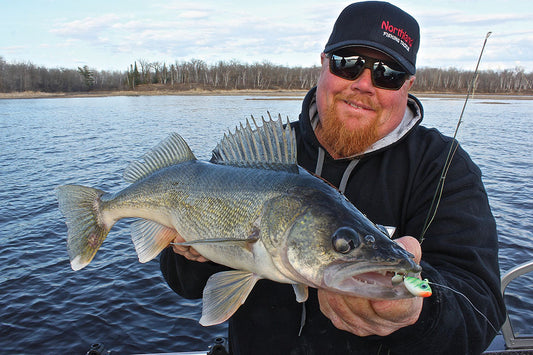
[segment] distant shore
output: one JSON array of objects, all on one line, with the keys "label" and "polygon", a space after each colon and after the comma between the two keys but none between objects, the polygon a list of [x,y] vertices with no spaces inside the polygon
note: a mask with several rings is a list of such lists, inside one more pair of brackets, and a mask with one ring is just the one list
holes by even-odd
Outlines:
[{"label": "distant shore", "polygon": [[[6,93],[0,93],[0,99],[25,99],[48,98],[79,98],[96,97],[119,96],[200,96],[236,96],[279,97],[288,99],[304,97],[308,90],[210,90],[194,89],[192,90],[153,90],[123,91],[99,91],[83,92],[61,93],[51,93],[30,91]],[[470,97],[477,99],[533,100],[533,95],[529,94],[475,94]],[[466,94],[454,93],[414,92],[414,95],[421,98],[433,97],[438,98],[464,98]]]}]

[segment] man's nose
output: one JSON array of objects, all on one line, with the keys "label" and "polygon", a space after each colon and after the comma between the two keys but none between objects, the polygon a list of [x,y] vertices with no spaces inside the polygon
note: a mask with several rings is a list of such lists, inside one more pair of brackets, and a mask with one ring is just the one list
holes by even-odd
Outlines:
[{"label": "man's nose", "polygon": [[354,80],[351,86],[353,90],[368,91],[372,91],[375,89],[372,82],[371,74],[371,70],[367,68],[364,68],[363,72],[358,78]]}]

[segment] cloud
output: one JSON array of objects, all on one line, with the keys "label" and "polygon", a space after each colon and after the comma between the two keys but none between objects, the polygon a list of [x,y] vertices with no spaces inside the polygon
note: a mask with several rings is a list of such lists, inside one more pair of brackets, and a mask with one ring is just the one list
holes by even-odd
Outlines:
[{"label": "cloud", "polygon": [[[11,46],[6,46],[0,47],[2,54],[6,53],[9,54],[17,53],[28,50],[28,46],[22,45],[15,45]],[[0,57],[2,56],[0,53]]]},{"label": "cloud", "polygon": [[319,63],[319,54],[326,42],[336,17],[345,4],[332,2],[327,4],[301,4],[297,2],[284,2],[277,7],[273,7],[265,3],[240,2],[227,7],[219,2],[205,3],[178,1],[152,4],[143,12],[108,13],[100,16],[88,16],[83,18],[55,23],[50,31],[54,36],[62,38],[61,42],[84,47],[84,51],[93,50],[95,55],[110,57],[114,55],[130,56],[132,61],[138,58],[161,61],[188,60],[194,58],[200,58],[210,63],[233,59],[249,62],[260,62],[266,60],[279,64],[298,65],[314,65]]},{"label": "cloud", "polygon": [[[49,43],[49,48],[65,48],[62,58],[85,56],[90,63],[96,60],[104,66],[111,65],[123,67],[137,59],[171,62],[198,58],[210,63],[234,59],[247,62],[269,61],[275,64],[308,66],[319,64],[319,54],[323,49],[338,13],[347,5],[346,1],[312,2],[305,0],[272,0],[277,4],[236,0],[230,5],[224,2],[207,0],[203,2],[178,0],[174,1],[147,3],[141,12],[133,8],[120,12],[109,9],[106,14],[70,18],[61,20],[51,18],[50,36],[40,41]],[[407,11],[411,10],[420,23],[422,33],[418,64],[430,66],[448,67],[456,65],[467,67],[474,65],[486,31],[495,31],[487,47],[485,62],[507,60],[511,68],[517,63],[528,63],[533,51],[533,40],[527,30],[530,15],[523,11],[509,14],[510,8],[488,14],[484,2],[449,1],[429,5],[421,0],[418,6],[412,5],[416,0],[408,0],[402,5]],[[502,58],[504,51],[509,53]]]},{"label": "cloud", "polygon": [[162,18],[158,21],[128,15],[122,16],[111,14],[95,17],[87,17],[82,19],[57,24],[50,32],[71,41],[78,40],[96,47],[104,46],[110,50],[122,53],[131,52],[134,57],[145,56],[148,52],[152,58],[162,54],[166,57],[177,58],[209,57],[209,60],[224,60],[231,56],[238,59],[261,61],[266,58],[283,57],[285,53],[312,51],[318,54],[322,49],[329,30],[329,24],[309,26],[317,16],[315,12],[309,12],[305,20],[308,24],[303,25],[286,15],[286,19],[277,19],[275,23],[266,19],[261,13],[253,13],[236,8],[229,10],[225,9],[218,11],[189,6],[176,12],[175,16]]},{"label": "cloud", "polygon": [[443,28],[457,26],[465,26],[469,27],[476,26],[490,26],[495,27],[500,25],[521,23],[528,24],[530,21],[532,14],[523,13],[519,14],[503,13],[481,13],[473,14],[468,12],[456,10],[444,10],[438,11],[424,12],[417,16],[422,28],[426,27],[439,28]]},{"label": "cloud", "polygon": [[190,19],[203,19],[208,17],[210,12],[198,10],[188,10],[190,11],[185,11],[181,13],[178,13],[177,17],[179,18]]},{"label": "cloud", "polygon": [[111,14],[106,14],[106,15],[91,17],[87,17],[83,19],[57,24],[56,27],[51,29],[50,32],[57,35],[72,38],[78,38],[82,39],[87,38],[92,38],[103,32],[112,30],[113,26],[116,22],[121,20],[117,15]]}]

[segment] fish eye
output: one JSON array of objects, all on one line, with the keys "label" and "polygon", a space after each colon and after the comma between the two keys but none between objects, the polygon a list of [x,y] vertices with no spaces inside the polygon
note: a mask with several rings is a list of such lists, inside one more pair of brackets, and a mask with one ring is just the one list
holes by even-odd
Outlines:
[{"label": "fish eye", "polygon": [[353,241],[349,241],[345,239],[336,237],[334,236],[333,242],[333,246],[336,251],[340,253],[345,254],[349,252],[354,248],[353,243]]},{"label": "fish eye", "polygon": [[346,227],[342,227],[335,231],[332,237],[332,245],[334,250],[340,253],[345,254],[349,253],[352,250],[359,246],[360,242],[358,234],[352,229]]}]

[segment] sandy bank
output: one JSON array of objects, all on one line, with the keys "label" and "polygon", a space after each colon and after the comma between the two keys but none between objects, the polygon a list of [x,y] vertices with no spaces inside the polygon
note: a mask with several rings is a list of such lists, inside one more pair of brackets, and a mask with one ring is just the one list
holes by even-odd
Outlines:
[{"label": "sandy bank", "polygon": [[307,91],[277,90],[207,90],[195,89],[193,90],[178,91],[172,90],[150,90],[128,91],[98,91],[84,92],[62,93],[51,93],[30,91],[6,93],[0,93],[0,99],[23,99],[46,98],[68,98],[91,97],[124,96],[173,96],[190,96],[194,95],[215,96],[274,96],[278,97],[289,96],[303,97]]},{"label": "sandy bank", "polygon": [[[233,96],[248,96],[280,98],[286,97],[287,99],[304,97],[307,91],[305,90],[207,90],[196,89],[184,91],[162,90],[117,91],[100,91],[67,93],[51,93],[28,91],[24,92],[0,93],[0,99],[24,99],[47,98],[71,98],[94,97],[121,96],[159,96],[163,95],[188,96],[192,95]],[[533,100],[533,95],[501,94],[475,94],[470,98],[479,99],[524,100]],[[464,99],[467,94],[447,93],[429,93],[422,92],[413,94],[418,97],[423,98],[448,98],[453,99],[460,98]]]}]

